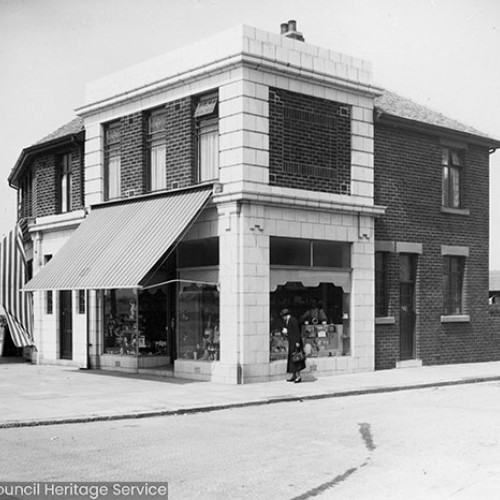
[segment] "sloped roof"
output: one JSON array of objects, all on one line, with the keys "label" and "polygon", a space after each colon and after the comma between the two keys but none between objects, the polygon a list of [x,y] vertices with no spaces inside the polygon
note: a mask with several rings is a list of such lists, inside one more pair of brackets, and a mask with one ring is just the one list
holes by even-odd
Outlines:
[{"label": "sloped roof", "polygon": [[43,144],[47,142],[67,136],[71,135],[76,134],[84,130],[84,125],[82,117],[75,117],[74,119],[60,127],[56,130],[35,143],[35,145]]},{"label": "sloped roof", "polygon": [[411,121],[447,129],[488,139],[500,144],[499,140],[491,137],[480,131],[472,127],[450,118],[440,113],[390,91],[384,89],[382,95],[375,98],[375,108],[379,111],[385,114]]},{"label": "sloped roof", "polygon": [[489,290],[492,291],[500,291],[500,270],[489,271]]}]

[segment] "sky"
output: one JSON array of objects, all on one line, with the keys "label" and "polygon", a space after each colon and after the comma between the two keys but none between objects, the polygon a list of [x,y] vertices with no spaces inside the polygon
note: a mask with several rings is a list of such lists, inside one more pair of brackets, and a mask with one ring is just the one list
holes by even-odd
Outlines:
[{"label": "sky", "polygon": [[[22,151],[76,116],[75,109],[84,104],[85,83],[237,25],[244,24],[279,34],[281,23],[294,19],[307,42],[370,61],[373,65],[374,83],[476,128],[493,137],[500,139],[500,0],[0,0],[0,236],[15,225],[16,193],[8,184],[7,178]],[[490,269],[500,269],[500,150],[490,156],[491,191],[490,200]]]}]

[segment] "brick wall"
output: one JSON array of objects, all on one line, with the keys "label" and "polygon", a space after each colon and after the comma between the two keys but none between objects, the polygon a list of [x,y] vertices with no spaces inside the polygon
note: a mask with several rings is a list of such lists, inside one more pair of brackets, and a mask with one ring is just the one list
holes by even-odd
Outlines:
[{"label": "brick wall", "polygon": [[[470,210],[470,215],[449,214],[441,212],[441,145],[438,138],[376,124],[375,129],[375,203],[388,207],[385,215],[375,221],[375,240],[423,243],[423,253],[418,256],[417,293],[416,305],[417,319],[416,331],[417,355],[425,365],[482,361],[500,358],[500,334],[489,334],[488,293],[489,158],[487,149],[469,145],[465,153],[463,207]],[[442,245],[469,247],[469,256],[466,260],[464,313],[470,315],[470,323],[442,323],[443,305],[443,266]],[[389,259],[390,315],[395,318],[395,325],[376,325],[376,368],[392,368],[399,359],[399,255],[391,252]]]},{"label": "brick wall", "polygon": [[279,89],[269,89],[270,166],[269,177],[271,185],[336,193],[349,193],[351,178],[351,110],[349,106],[335,102]]},{"label": "brick wall", "polygon": [[[26,217],[30,212],[33,217],[40,217],[57,214],[60,210],[59,176],[57,163],[58,159],[61,154],[71,152],[72,158],[72,186],[73,210],[84,207],[83,192],[83,178],[84,174],[83,163],[83,151],[81,147],[77,145],[69,149],[62,149],[47,153],[40,154],[34,157],[20,182],[22,185],[31,174],[32,180],[32,190],[30,196],[24,198],[18,218]],[[27,206],[31,203],[31,207]]]},{"label": "brick wall", "polygon": [[72,209],[74,210],[79,209],[84,207],[84,195],[83,191],[84,181],[84,164],[83,166],[84,159],[83,146],[72,149],[72,165],[71,169],[72,173]]},{"label": "brick wall", "polygon": [[167,114],[167,189],[187,187],[195,183],[195,135],[192,98],[189,97],[166,104]]},{"label": "brick wall", "polygon": [[146,150],[145,139],[145,117],[143,113],[139,112],[120,118],[121,134],[120,147],[121,161],[121,190],[122,196],[126,196],[127,192],[133,191],[134,195],[138,195],[144,193],[146,189],[145,154]]},{"label": "brick wall", "polygon": [[33,193],[33,217],[40,217],[57,214],[58,205],[57,181],[56,168],[56,159],[55,154],[48,154],[36,157],[33,162],[31,168],[35,179]]},{"label": "brick wall", "polygon": [[[167,115],[166,134],[167,189],[187,187],[195,183],[194,171],[195,155],[195,135],[192,99],[189,97],[166,104]],[[128,191],[133,191],[136,196],[147,192],[147,170],[148,166],[147,157],[147,112],[140,112],[125,116],[120,119],[121,135],[120,147],[121,161],[121,178],[122,196],[126,196]]]}]

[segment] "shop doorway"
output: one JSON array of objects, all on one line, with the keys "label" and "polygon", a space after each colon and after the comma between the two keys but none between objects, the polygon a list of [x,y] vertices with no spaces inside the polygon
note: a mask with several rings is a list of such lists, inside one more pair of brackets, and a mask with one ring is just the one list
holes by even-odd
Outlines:
[{"label": "shop doorway", "polygon": [[59,291],[59,324],[60,346],[60,358],[70,360],[72,359],[73,336],[72,333],[72,291]]},{"label": "shop doorway", "polygon": [[415,359],[416,355],[415,348],[415,326],[416,322],[415,301],[416,270],[417,262],[416,255],[408,254],[401,254],[400,257],[400,359],[403,360]]}]

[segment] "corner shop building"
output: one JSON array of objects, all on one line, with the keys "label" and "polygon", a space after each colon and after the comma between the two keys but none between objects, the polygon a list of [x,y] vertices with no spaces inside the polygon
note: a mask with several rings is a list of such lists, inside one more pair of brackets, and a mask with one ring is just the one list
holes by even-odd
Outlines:
[{"label": "corner shop building", "polygon": [[[322,303],[328,318],[324,325],[304,325],[310,352],[308,369],[322,375],[374,369],[374,219],[384,211],[373,202],[373,99],[379,92],[371,83],[370,64],[296,40],[243,26],[87,85],[86,104],[78,110],[85,128],[83,189],[86,210],[60,216],[40,217],[30,223],[31,245],[27,250],[33,260],[34,279],[24,288],[34,293],[37,362],[67,362],[71,364],[132,371],[171,366],[175,376],[233,383],[283,379],[286,361],[277,313],[285,306],[300,317],[314,300]],[[145,167],[143,138],[145,126],[159,109],[164,110],[174,139],[165,147],[169,167],[163,189],[147,190],[140,184]],[[47,292],[52,290],[59,315],[47,316]]]}]

